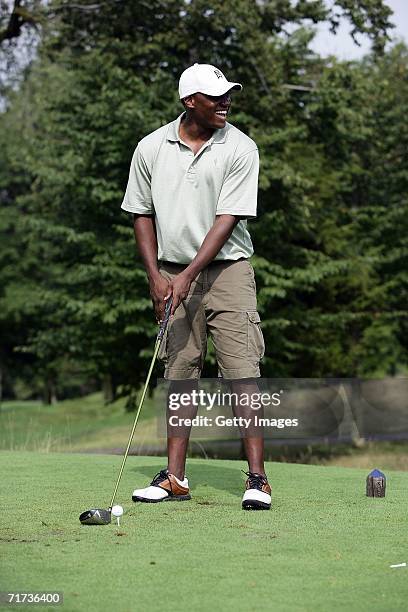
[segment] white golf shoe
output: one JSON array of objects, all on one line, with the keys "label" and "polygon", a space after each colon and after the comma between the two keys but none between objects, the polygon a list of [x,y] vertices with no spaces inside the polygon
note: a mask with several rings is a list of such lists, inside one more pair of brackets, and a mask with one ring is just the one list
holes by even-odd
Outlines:
[{"label": "white golf shoe", "polygon": [[245,492],[242,501],[242,508],[246,510],[269,510],[271,506],[271,488],[267,480],[266,476],[260,474],[249,472],[244,472],[248,477],[245,486]]},{"label": "white golf shoe", "polygon": [[147,488],[133,490],[132,499],[135,502],[139,502],[156,503],[164,501],[182,501],[191,499],[187,477],[182,481],[181,481],[167,470],[161,470],[153,479],[151,483]]}]

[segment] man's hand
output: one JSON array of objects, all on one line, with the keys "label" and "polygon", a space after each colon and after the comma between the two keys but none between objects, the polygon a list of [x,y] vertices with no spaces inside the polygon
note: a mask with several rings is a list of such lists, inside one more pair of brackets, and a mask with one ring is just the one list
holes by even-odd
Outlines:
[{"label": "man's hand", "polygon": [[172,296],[173,300],[171,311],[171,317],[177,308],[180,304],[188,295],[191,285],[192,279],[186,271],[183,271],[176,276],[172,281],[170,285],[170,292],[166,299]]},{"label": "man's hand", "polygon": [[171,289],[169,283],[159,272],[152,277],[149,278],[150,294],[152,299],[156,317],[158,323],[162,321],[164,317],[165,305],[166,300],[170,297],[171,293]]},{"label": "man's hand", "polygon": [[187,296],[192,282],[199,274],[215,257],[232,233],[234,228],[242,217],[225,214],[217,216],[215,222],[205,238],[196,256],[186,269],[178,275],[169,283],[159,272],[157,266],[157,243],[154,217],[147,215],[134,215],[134,225],[135,237],[149,278],[150,292],[158,322],[164,319],[165,303],[172,295],[173,301],[171,312],[172,316],[180,304]]},{"label": "man's hand", "polygon": [[173,301],[171,312],[172,316],[180,304],[187,296],[192,282],[199,274],[214,258],[231,235],[234,228],[242,217],[224,214],[217,216],[215,221],[205,238],[193,261],[179,274],[174,278],[170,284],[170,293],[165,297],[166,301],[172,295]]}]

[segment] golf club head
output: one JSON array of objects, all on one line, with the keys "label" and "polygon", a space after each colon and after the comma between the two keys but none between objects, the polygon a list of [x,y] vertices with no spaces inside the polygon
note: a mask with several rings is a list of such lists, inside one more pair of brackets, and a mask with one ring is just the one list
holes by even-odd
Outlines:
[{"label": "golf club head", "polygon": [[85,525],[106,525],[111,523],[111,514],[110,509],[106,510],[107,509],[91,509],[82,513],[79,518],[80,522]]}]

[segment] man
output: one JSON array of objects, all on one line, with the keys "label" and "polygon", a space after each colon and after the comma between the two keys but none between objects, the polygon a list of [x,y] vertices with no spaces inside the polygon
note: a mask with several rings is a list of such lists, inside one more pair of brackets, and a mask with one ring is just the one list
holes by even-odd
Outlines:
[{"label": "man", "polygon": [[[226,121],[231,104],[231,91],[243,89],[240,83],[229,82],[220,70],[208,64],[194,64],[182,73],[179,83],[179,94],[185,111],[174,121],[149,134],[139,142],[132,159],[128,184],[121,208],[134,214],[135,238],[148,275],[150,290],[158,322],[163,318],[166,301],[172,299],[171,317],[162,357],[166,363],[165,376],[178,389],[191,390],[200,376],[206,352],[208,332],[212,337],[221,376],[231,384],[235,393],[254,392],[258,390],[254,381],[259,375],[259,362],[263,355],[264,345],[256,303],[256,290],[253,270],[248,259],[254,252],[245,219],[256,216],[259,160],[257,146],[250,138]],[[152,502],[191,499],[185,471],[189,431],[182,437],[168,425],[168,467],[157,474],[148,488],[133,491],[133,501]],[[248,478],[242,504],[244,509],[269,509],[271,502],[270,488],[265,474],[263,460],[263,438],[259,434],[245,436],[244,444],[249,466]],[[237,415],[243,411],[239,405],[234,409]]]}]

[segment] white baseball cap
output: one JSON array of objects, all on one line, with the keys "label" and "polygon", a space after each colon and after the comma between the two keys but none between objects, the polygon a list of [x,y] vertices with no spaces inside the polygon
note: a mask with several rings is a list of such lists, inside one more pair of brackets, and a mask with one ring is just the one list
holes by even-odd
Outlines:
[{"label": "white baseball cap", "polygon": [[239,83],[229,82],[220,70],[214,66],[207,64],[200,64],[196,63],[183,71],[179,81],[179,94],[181,99],[198,92],[213,96],[220,96],[232,89],[241,90],[243,86]]}]

